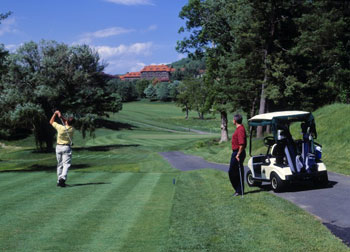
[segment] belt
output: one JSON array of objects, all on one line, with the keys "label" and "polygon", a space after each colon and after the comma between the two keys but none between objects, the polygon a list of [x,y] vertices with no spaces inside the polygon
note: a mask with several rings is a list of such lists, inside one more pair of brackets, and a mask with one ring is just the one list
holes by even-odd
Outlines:
[{"label": "belt", "polygon": [[70,146],[70,144],[56,144],[59,145],[66,146]]},{"label": "belt", "polygon": [[231,150],[234,152],[240,150],[238,149],[234,149],[236,150]]}]

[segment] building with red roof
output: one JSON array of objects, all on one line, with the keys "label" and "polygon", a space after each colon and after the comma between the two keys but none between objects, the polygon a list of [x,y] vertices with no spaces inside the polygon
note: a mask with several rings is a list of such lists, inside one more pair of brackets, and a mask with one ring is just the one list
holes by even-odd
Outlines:
[{"label": "building with red roof", "polygon": [[150,66],[145,66],[141,71],[141,79],[145,79],[150,80],[157,79],[162,82],[169,82],[171,73],[175,71],[175,69],[173,68],[171,68],[165,65],[148,65]]},{"label": "building with red roof", "polygon": [[128,81],[137,80],[141,78],[141,72],[130,72],[128,73],[120,76],[120,79],[124,81]]}]

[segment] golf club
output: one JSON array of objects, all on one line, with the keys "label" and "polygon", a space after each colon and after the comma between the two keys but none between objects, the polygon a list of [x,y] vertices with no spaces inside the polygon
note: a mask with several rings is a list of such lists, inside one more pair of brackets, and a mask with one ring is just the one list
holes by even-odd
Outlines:
[{"label": "golf club", "polygon": [[244,197],[243,194],[244,194],[243,190],[242,177],[241,172],[241,168],[239,164],[239,173],[240,177],[241,191],[241,197],[243,198]]}]

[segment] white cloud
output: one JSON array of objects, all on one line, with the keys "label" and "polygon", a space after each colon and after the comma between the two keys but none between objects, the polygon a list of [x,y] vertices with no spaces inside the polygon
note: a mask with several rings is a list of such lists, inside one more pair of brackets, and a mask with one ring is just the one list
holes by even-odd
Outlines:
[{"label": "white cloud", "polygon": [[7,44],[9,45],[5,45],[5,47],[8,51],[13,52],[15,52],[17,48],[21,46],[23,44],[16,45],[18,44]]},{"label": "white cloud", "polygon": [[118,59],[107,61],[108,65],[105,70],[105,72],[112,74],[124,74],[127,72],[136,72],[142,70],[143,67],[147,65],[141,61],[143,60],[136,59],[124,58],[120,59]]},{"label": "white cloud", "polygon": [[4,20],[3,20],[0,25],[0,36],[4,35],[6,33],[16,33],[17,31],[18,30],[14,27],[16,24],[16,19],[14,18],[9,18]]},{"label": "white cloud", "polygon": [[116,47],[104,46],[93,46],[98,52],[102,59],[107,59],[123,55],[142,55],[146,56],[151,54],[151,51],[153,44],[152,42],[148,42],[144,43],[136,43],[129,45],[125,45],[123,44]]},{"label": "white cloud", "polygon": [[162,62],[164,63],[152,63],[149,65],[167,65],[172,64],[168,62],[166,63]]},{"label": "white cloud", "polygon": [[148,31],[154,31],[158,29],[158,26],[156,25],[152,25],[148,27],[147,30]]},{"label": "white cloud", "polygon": [[154,5],[154,3],[150,0],[104,0],[107,2],[115,3],[116,4],[127,5],[131,6],[129,5]]},{"label": "white cloud", "polygon": [[142,70],[146,65],[146,64],[142,62],[138,62],[136,63],[130,68],[130,72],[137,72]]},{"label": "white cloud", "polygon": [[108,46],[90,46],[98,52],[100,56],[102,61],[106,62],[108,65],[104,71],[111,74],[122,74],[128,72],[132,72],[139,71],[146,65],[143,60],[147,60],[152,53],[154,46],[152,42],[148,42],[142,43],[140,42],[127,45],[123,44],[114,47]]},{"label": "white cloud", "polygon": [[122,34],[129,33],[135,31],[132,29],[127,29],[120,27],[110,27],[112,28],[108,28],[100,30],[93,32],[85,33],[81,35],[79,41],[75,42],[75,44],[89,44],[94,40],[92,39],[101,38],[105,38]]}]

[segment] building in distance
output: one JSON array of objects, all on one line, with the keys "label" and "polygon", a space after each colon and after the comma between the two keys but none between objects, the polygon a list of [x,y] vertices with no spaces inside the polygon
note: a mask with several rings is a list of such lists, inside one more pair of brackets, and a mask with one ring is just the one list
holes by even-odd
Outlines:
[{"label": "building in distance", "polygon": [[170,66],[164,65],[148,65],[150,66],[145,66],[141,71],[141,79],[151,80],[156,79],[157,79],[161,82],[169,82],[170,80],[170,75],[176,70],[173,68],[168,67]]},{"label": "building in distance", "polygon": [[129,81],[141,79],[152,80],[157,79],[161,82],[168,82],[170,81],[170,77],[173,72],[175,72],[175,69],[170,67],[166,65],[148,65],[150,66],[146,66],[139,72],[130,72],[124,75],[120,75],[120,79],[124,81]]},{"label": "building in distance", "polygon": [[121,80],[126,81],[139,80],[141,77],[141,72],[130,72],[124,75],[121,75],[120,78]]}]

